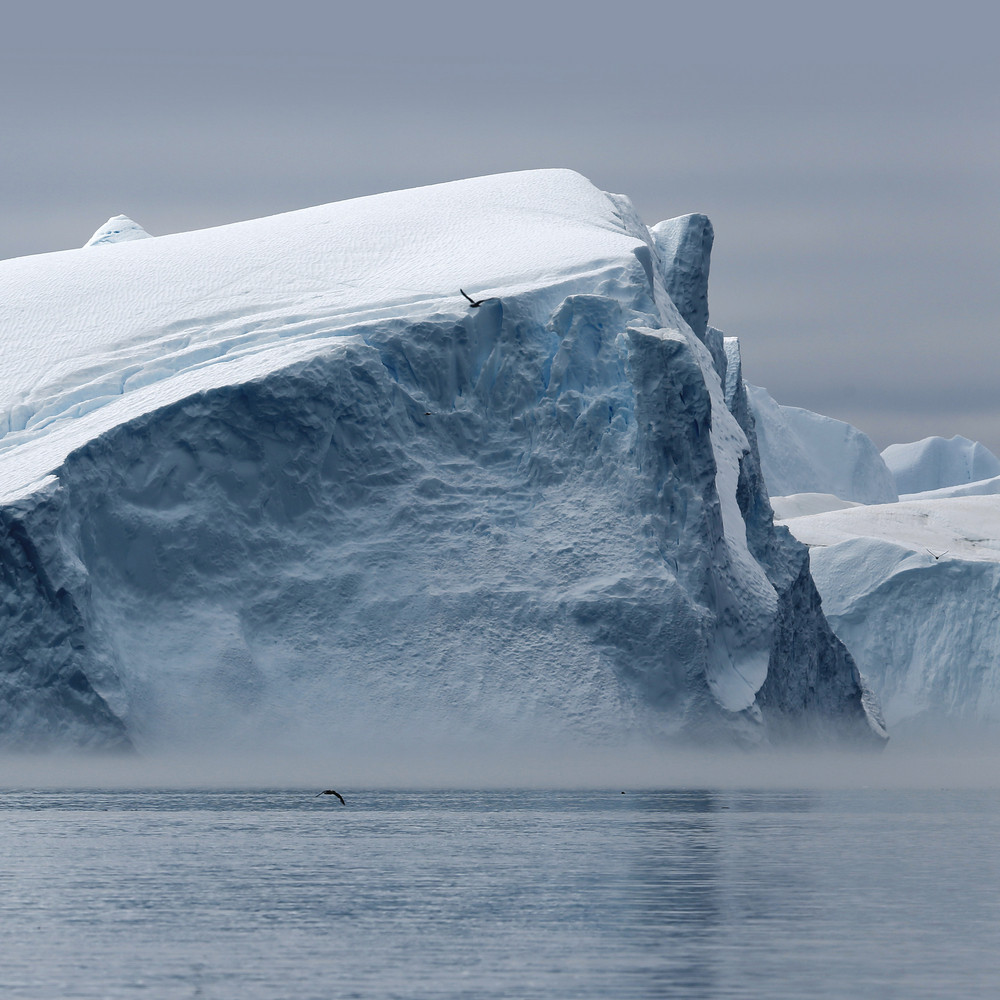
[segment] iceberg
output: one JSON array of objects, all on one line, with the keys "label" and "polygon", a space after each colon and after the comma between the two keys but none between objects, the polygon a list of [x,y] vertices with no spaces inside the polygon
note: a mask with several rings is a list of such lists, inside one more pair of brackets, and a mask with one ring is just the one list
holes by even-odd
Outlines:
[{"label": "iceberg", "polygon": [[841,500],[870,504],[894,502],[899,496],[891,473],[869,437],[848,423],[804,409],[779,404],[761,387],[748,385],[747,390],[755,419],[763,473],[770,495],[774,497],[805,493],[830,495]]},{"label": "iceberg", "polygon": [[151,235],[135,222],[124,215],[119,215],[111,218],[101,227],[94,234],[84,247],[89,247],[151,238]]},{"label": "iceberg", "polygon": [[900,501],[886,506],[864,506],[790,519],[786,523],[797,538],[811,546],[811,566],[829,622],[851,651],[866,678],[879,696],[889,728],[902,736],[931,731],[955,733],[994,728],[1000,720],[1000,632],[996,627],[1000,585],[1000,498],[989,494]]},{"label": "iceberg", "polygon": [[902,495],[917,494],[970,484],[1000,477],[1000,460],[982,444],[957,435],[949,439],[930,437],[915,442],[891,445],[882,452],[882,457],[894,478],[898,492]]},{"label": "iceberg", "polygon": [[[805,411],[793,411],[793,420],[761,390],[747,387],[758,423],[768,429],[767,448],[761,447],[765,479],[793,492],[771,499],[777,519],[810,548],[811,571],[830,625],[854,656],[865,682],[875,692],[890,730],[903,739],[995,732],[1000,719],[1000,684],[995,665],[1000,654],[995,611],[1000,593],[1000,463],[983,445],[961,437],[930,439],[887,447],[881,456],[900,494],[899,502],[877,503],[878,492],[888,493],[867,444],[858,447],[859,433],[838,421]],[[798,492],[795,487],[822,485],[828,492]],[[823,436],[801,432],[802,426],[823,429]]]},{"label": "iceberg", "polygon": [[0,262],[6,364],[0,374],[0,596],[5,616],[0,658],[0,744],[5,746],[328,747],[387,741],[576,739],[602,745],[622,739],[760,741],[806,736],[880,743],[885,733],[856,665],[823,618],[803,548],[774,523],[760,471],[736,348],[706,324],[710,224],[700,215],[646,229],[625,197],[604,194],[572,170],[540,170],[486,177],[358,199],[198,232],[140,239]]}]

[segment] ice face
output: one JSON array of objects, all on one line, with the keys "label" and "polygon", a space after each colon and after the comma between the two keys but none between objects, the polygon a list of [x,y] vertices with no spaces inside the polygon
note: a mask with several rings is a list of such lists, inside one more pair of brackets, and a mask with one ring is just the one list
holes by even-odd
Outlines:
[{"label": "ice face", "polygon": [[710,221],[705,215],[693,214],[658,223],[649,230],[663,266],[665,289],[685,320],[698,337],[704,339],[708,328],[708,286],[711,252],[714,240],[714,231]]},{"label": "ice face", "polygon": [[[333,745],[330,741],[563,738],[594,740],[703,734],[765,739],[780,719],[831,719],[862,739],[871,733],[855,674],[832,634],[820,639],[835,655],[817,681],[789,681],[804,558],[771,536],[770,513],[745,503],[752,450],[745,426],[728,408],[719,365],[666,292],[672,268],[624,198],[606,196],[572,171],[550,170],[496,176],[367,198],[217,229],[5,262],[0,267],[11,361],[0,374],[5,410],[0,441],[3,558],[19,573],[5,576],[5,742],[97,742]],[[770,719],[756,702],[769,679]]]}]

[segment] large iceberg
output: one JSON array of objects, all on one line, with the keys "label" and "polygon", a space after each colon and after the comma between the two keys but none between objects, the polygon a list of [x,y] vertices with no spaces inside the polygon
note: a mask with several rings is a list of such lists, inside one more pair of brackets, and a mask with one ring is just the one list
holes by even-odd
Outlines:
[{"label": "large iceberg", "polygon": [[572,171],[544,170],[488,177],[354,200],[215,229],[6,261],[0,264],[5,364],[0,373],[0,604],[0,742],[9,746],[343,745],[348,742],[554,738],[605,742],[630,737],[751,740],[831,733],[876,743],[885,735],[852,660],[823,620],[802,547],[773,526],[740,382],[724,383],[728,361],[703,301],[712,231],[698,215],[646,230],[624,197],[605,195]]}]

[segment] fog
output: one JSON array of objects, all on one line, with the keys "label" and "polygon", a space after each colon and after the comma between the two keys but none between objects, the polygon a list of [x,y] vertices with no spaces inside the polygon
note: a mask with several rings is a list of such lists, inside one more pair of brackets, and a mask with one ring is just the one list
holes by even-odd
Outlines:
[{"label": "fog", "polygon": [[64,788],[281,789],[311,791],[334,787],[347,796],[365,789],[471,789],[532,788],[612,790],[755,789],[817,790],[828,789],[1000,789],[1000,741],[994,738],[977,741],[947,740],[889,744],[883,751],[822,748],[693,749],[636,744],[614,748],[586,746],[414,745],[355,747],[316,753],[228,753],[224,751],[125,755],[75,754],[10,754],[0,757],[0,788]]}]

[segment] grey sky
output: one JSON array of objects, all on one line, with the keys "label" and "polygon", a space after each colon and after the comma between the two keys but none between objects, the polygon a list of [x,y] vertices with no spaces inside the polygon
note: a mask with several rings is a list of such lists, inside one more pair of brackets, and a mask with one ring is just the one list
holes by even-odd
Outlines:
[{"label": "grey sky", "polygon": [[717,229],[711,293],[712,322],[742,339],[748,376],[780,400],[851,420],[883,445],[935,433],[978,438],[1000,454],[1000,285],[995,274],[1000,256],[1000,68],[995,53],[1000,17],[979,4],[725,3],[680,4],[424,3],[175,3],[156,6],[100,1],[84,5],[42,4],[7,15],[0,47],[0,258],[78,246],[111,214],[127,213],[154,234],[200,228],[380,191],[498,171],[546,166],[572,166],[605,189],[629,194],[647,223],[693,210],[709,213]]}]

